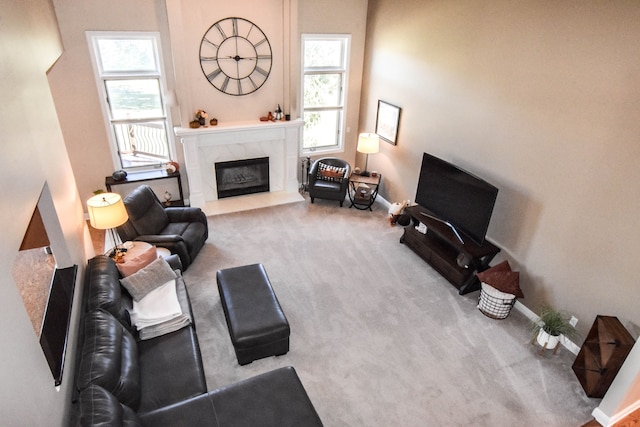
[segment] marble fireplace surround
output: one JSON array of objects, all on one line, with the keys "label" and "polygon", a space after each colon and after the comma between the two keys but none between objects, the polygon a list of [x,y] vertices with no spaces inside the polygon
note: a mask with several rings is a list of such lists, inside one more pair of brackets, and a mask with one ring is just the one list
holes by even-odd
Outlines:
[{"label": "marble fireplace surround", "polygon": [[[299,152],[303,121],[298,119],[284,122],[252,122],[232,123],[195,129],[178,127],[173,130],[183,146],[190,205],[201,208],[208,215],[212,215],[269,206],[303,200],[299,192],[298,172]],[[221,162],[256,158],[269,156],[269,174],[270,192],[218,199],[215,172],[215,162]]]}]

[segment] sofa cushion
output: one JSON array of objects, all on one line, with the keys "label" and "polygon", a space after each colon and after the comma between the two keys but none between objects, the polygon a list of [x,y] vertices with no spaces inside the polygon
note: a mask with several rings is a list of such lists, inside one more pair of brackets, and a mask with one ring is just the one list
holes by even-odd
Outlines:
[{"label": "sofa cushion", "polygon": [[109,313],[103,310],[97,310],[86,314],[84,321],[84,334],[81,352],[81,358],[76,381],[78,389],[82,391],[92,385],[99,385],[111,393],[122,403],[136,410],[140,402],[141,382],[136,341],[129,331],[124,328],[122,324]]},{"label": "sofa cushion", "polygon": [[164,258],[158,258],[145,267],[133,274],[120,280],[120,283],[124,286],[136,302],[141,300],[152,291],[166,284],[167,282],[176,278],[175,273]]},{"label": "sofa cushion", "polygon": [[180,401],[206,392],[207,390],[200,350],[195,330],[191,327],[183,327],[177,331],[162,335],[158,337],[138,342],[138,347],[141,376],[141,401],[138,411],[139,415]]},{"label": "sofa cushion", "polygon": [[185,231],[190,223],[186,222],[171,222],[158,234],[167,235],[173,235],[182,236]]},{"label": "sofa cushion", "polygon": [[135,412],[130,408],[122,404],[110,393],[100,386],[95,385],[91,385],[80,393],[78,405],[78,425],[84,427],[109,427],[113,426],[134,427],[139,427],[141,424]]},{"label": "sofa cushion", "polygon": [[120,275],[115,263],[112,259],[104,255],[99,255],[89,260],[87,268],[85,292],[86,308],[86,312],[94,311],[98,309],[102,309],[107,311],[120,321],[126,328],[131,328],[128,310],[131,306],[131,297],[122,287],[119,281]]},{"label": "sofa cushion", "polygon": [[332,181],[322,180],[316,180],[313,186],[315,190],[323,192],[334,192],[339,194],[342,190],[342,186],[341,183]]}]

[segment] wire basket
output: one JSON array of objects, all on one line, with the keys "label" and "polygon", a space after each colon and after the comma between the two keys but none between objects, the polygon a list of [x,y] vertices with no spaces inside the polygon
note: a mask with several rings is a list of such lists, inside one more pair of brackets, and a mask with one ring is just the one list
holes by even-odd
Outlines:
[{"label": "wire basket", "polygon": [[487,316],[494,319],[503,319],[508,316],[516,300],[515,295],[502,292],[483,282],[481,284],[481,290],[478,305],[478,309]]}]

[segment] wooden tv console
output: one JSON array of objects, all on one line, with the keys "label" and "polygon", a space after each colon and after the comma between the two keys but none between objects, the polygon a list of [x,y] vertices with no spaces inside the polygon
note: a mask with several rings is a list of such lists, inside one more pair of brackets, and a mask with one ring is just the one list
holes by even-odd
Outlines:
[{"label": "wooden tv console", "polygon": [[[458,289],[460,296],[480,289],[480,283],[475,274],[487,269],[492,259],[500,252],[499,248],[486,239],[482,245],[478,245],[463,235],[464,243],[461,242],[451,228],[442,222],[421,214],[429,211],[418,205],[405,209],[413,221],[406,227],[400,241],[411,249],[429,264]],[[427,226],[425,235],[415,228],[421,223]],[[463,267],[457,263],[459,257],[464,259]]]}]

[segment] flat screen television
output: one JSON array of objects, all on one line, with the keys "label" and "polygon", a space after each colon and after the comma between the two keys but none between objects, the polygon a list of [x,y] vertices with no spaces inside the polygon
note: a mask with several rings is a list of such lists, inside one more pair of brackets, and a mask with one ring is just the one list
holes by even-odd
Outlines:
[{"label": "flat screen television", "polygon": [[484,180],[448,162],[424,152],[418,183],[415,202],[427,210],[431,217],[450,226],[460,241],[465,243],[466,237],[480,246],[484,241],[494,207],[498,192],[497,188]]}]

